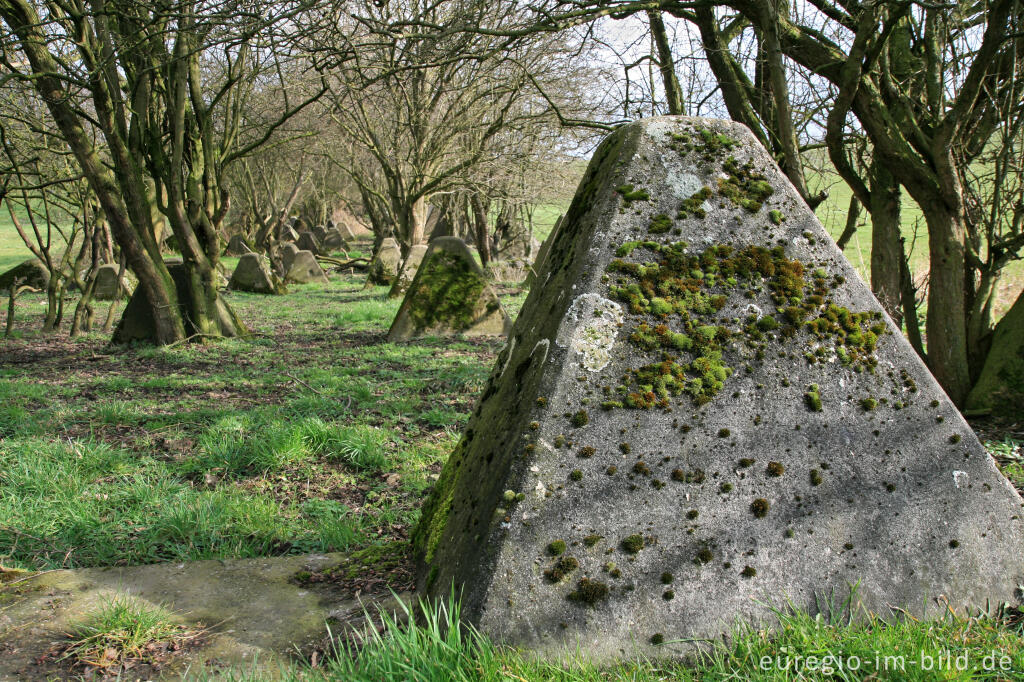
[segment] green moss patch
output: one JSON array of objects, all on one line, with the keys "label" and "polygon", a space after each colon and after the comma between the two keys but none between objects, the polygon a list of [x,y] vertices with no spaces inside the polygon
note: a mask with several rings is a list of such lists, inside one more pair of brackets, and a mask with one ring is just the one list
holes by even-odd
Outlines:
[{"label": "green moss patch", "polygon": [[421,265],[415,281],[416,297],[409,309],[409,317],[416,329],[430,329],[440,324],[455,331],[462,331],[471,327],[481,312],[477,310],[481,295],[488,281],[468,262],[446,251],[439,250],[432,253],[428,261]]}]

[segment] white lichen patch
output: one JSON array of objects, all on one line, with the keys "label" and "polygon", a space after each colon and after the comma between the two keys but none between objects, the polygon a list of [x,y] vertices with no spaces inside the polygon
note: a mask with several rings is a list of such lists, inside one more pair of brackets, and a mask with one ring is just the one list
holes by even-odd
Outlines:
[{"label": "white lichen patch", "polygon": [[[688,199],[703,188],[704,184],[696,174],[677,168],[670,166],[666,168],[666,182],[675,197],[679,199]],[[711,207],[710,202],[706,201],[702,204],[705,210],[709,210]]]},{"label": "white lichen patch", "polygon": [[611,352],[619,327],[624,319],[621,306],[617,303],[594,293],[588,293],[577,297],[570,306],[560,328],[556,342],[559,346],[566,347],[580,356],[579,361],[584,368],[590,371],[601,371],[611,362]]},{"label": "white lichen patch", "polygon": [[967,487],[969,480],[969,475],[967,472],[959,470],[954,470],[952,474],[955,487],[959,489]]}]

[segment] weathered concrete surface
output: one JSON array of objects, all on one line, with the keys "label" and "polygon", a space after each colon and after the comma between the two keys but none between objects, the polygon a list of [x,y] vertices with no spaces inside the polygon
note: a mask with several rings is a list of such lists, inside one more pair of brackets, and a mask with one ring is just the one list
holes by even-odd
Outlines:
[{"label": "weathered concrete surface", "polygon": [[277,294],[284,293],[280,285],[263,256],[254,253],[250,253],[241,257],[228,283],[228,288],[234,290],[265,294]]},{"label": "weathered concrete surface", "polygon": [[249,253],[253,253],[253,249],[242,235],[236,234],[231,237],[225,249],[224,254],[226,256],[241,256]]},{"label": "weathered concrete surface", "polygon": [[289,266],[284,279],[288,282],[301,283],[308,283],[312,282],[325,283],[329,281],[325,273],[315,258],[313,253],[307,250],[301,250],[295,253]]},{"label": "weathered concrete surface", "polygon": [[427,335],[449,335],[490,336],[507,334],[512,325],[508,316],[482,270],[463,241],[454,237],[440,237],[431,242],[391,326],[387,338],[391,342]]},{"label": "weathered concrete surface", "polygon": [[296,245],[300,250],[309,251],[314,255],[321,255],[321,246],[320,242],[312,232],[300,232]]},{"label": "weathered concrete surface", "polygon": [[389,298],[395,298],[402,297],[408,289],[426,253],[428,248],[426,244],[412,246],[393,283],[388,295]]},{"label": "weathered concrete surface", "polygon": [[996,326],[990,352],[977,383],[969,395],[966,404],[967,410],[994,414],[1008,418],[1019,417],[1023,413],[1024,397],[1024,297],[1018,297],[1016,302]]},{"label": "weathered concrete surface", "polygon": [[888,616],[892,605],[920,617],[1013,601],[1024,576],[1022,502],[951,403],[763,148],[738,124],[686,118],[656,118],[622,128],[599,146],[524,307],[467,427],[426,504],[414,536],[420,589],[441,598],[453,584],[463,592],[463,616],[493,638],[551,658],[578,651],[601,662],[639,651],[655,657],[677,655],[691,646],[678,640],[716,638],[740,618],[756,624],[774,621],[768,605],[819,610],[831,595],[842,601],[859,580],[855,606]]},{"label": "weathered concrete surface", "polygon": [[0,275],[0,291],[6,293],[15,279],[21,280],[19,285],[45,290],[49,282],[49,274],[46,268],[39,259],[31,258],[23,262]]},{"label": "weathered concrete surface", "polygon": [[387,285],[392,285],[402,262],[401,250],[396,240],[391,237],[383,240],[379,249],[372,259],[368,269],[368,275],[365,287]]},{"label": "weathered concrete surface", "polygon": [[321,241],[323,249],[328,253],[335,252],[341,250],[347,250],[348,246],[340,230],[333,228],[326,231]]},{"label": "weathered concrete surface", "polygon": [[[127,595],[171,611],[177,621],[190,628],[208,628],[200,647],[183,652],[163,673],[160,679],[178,679],[190,667],[193,676],[202,666],[211,671],[231,666],[244,670],[273,671],[297,653],[308,655],[311,649],[322,649],[328,634],[327,621],[334,636],[345,636],[349,627],[361,628],[364,608],[375,614],[376,606],[329,585],[301,586],[291,581],[298,571],[317,571],[336,564],[345,556],[338,553],[274,558],[206,561],[127,567],[66,570],[44,573],[0,587],[0,682],[52,679],[54,670],[33,663],[55,644],[66,641],[65,633],[77,622],[115,596]],[[382,603],[389,611],[398,604],[387,598]]]},{"label": "weathered concrete surface", "polygon": [[123,298],[127,293],[123,287],[119,285],[118,278],[119,266],[112,264],[104,264],[99,267],[96,274],[93,291],[93,297],[98,300],[113,300]]},{"label": "weathered concrete surface", "polygon": [[529,270],[524,281],[524,286],[528,288],[533,287],[537,280],[537,274],[544,264],[552,243],[557,239],[557,235],[565,216],[563,213],[556,221],[549,236],[541,245],[539,249],[535,260]]}]

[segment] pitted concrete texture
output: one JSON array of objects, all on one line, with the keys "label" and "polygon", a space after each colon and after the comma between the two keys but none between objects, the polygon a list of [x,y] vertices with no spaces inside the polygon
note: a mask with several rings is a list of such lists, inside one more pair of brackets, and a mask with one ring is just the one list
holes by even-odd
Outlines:
[{"label": "pitted concrete texture", "polygon": [[552,658],[579,652],[601,662],[638,652],[655,657],[679,656],[697,640],[717,638],[741,619],[756,625],[773,622],[772,606],[820,611],[830,598],[841,605],[855,583],[854,608],[890,616],[894,606],[920,617],[1014,601],[1024,574],[1024,528],[1021,499],[772,159],[741,124],[667,116],[643,121],[617,130],[598,148],[464,434],[426,504],[414,536],[421,592],[442,599],[453,585],[462,592],[464,617],[494,639]]}]

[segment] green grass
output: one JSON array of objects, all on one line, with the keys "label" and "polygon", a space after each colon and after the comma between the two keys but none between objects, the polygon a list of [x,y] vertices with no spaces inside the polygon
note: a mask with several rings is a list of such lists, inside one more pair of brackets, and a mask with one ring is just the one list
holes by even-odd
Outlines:
[{"label": "green grass", "polygon": [[[354,549],[399,538],[415,520],[422,494],[452,449],[502,341],[426,339],[402,345],[384,343],[384,335],[400,301],[385,299],[386,288],[363,290],[361,277],[335,278],[329,286],[295,286],[287,296],[275,297],[229,293],[226,297],[257,334],[252,338],[197,346],[112,348],[98,332],[75,339],[39,334],[41,296],[23,296],[15,323],[23,338],[2,342],[4,359],[26,353],[40,362],[0,362],[0,564],[29,569],[118,565],[211,558],[247,557]],[[506,301],[521,305],[522,294],[509,294]]]},{"label": "green grass", "polygon": [[[728,639],[704,643],[686,660],[653,661],[638,655],[602,668],[588,661],[585,648],[561,663],[528,660],[515,650],[497,646],[469,626],[459,627],[459,604],[451,601],[435,609],[426,609],[418,623],[406,609],[395,615],[382,610],[378,616],[384,627],[364,632],[365,640],[351,655],[341,646],[322,668],[314,669],[297,664],[273,674],[273,679],[383,682],[500,681],[508,680],[560,682],[746,680],[785,682],[792,680],[1017,680],[1024,669],[1024,642],[1021,638],[1020,612],[1009,608],[994,617],[972,618],[949,615],[934,621],[923,622],[908,618],[888,622],[868,616],[853,620],[843,616],[830,619],[785,607],[775,610],[777,624],[769,631],[736,624]],[[250,680],[271,679],[270,675],[235,670],[219,673],[218,679]],[[211,679],[216,673],[200,671],[193,679]]]},{"label": "green grass", "polygon": [[181,638],[183,629],[173,621],[172,615],[162,607],[149,605],[128,595],[118,595],[111,598],[96,611],[87,615],[69,634],[72,640],[65,652],[65,658],[71,658],[80,664],[106,668],[131,659],[146,660],[150,657],[151,650],[148,646]]},{"label": "green grass", "polygon": [[32,256],[32,254],[24,244],[13,223],[5,206],[0,204],[0,274]]}]

